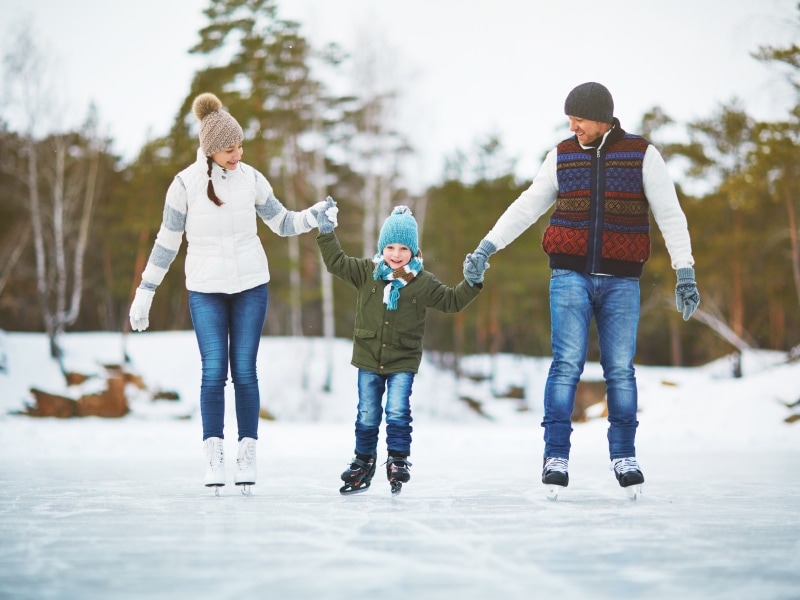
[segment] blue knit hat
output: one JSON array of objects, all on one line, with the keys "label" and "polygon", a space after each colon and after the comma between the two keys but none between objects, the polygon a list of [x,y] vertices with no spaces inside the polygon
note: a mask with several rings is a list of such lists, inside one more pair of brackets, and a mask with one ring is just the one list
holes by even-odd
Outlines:
[{"label": "blue knit hat", "polygon": [[391,215],[387,218],[382,226],[378,242],[378,252],[382,253],[385,247],[390,244],[401,244],[406,246],[411,250],[412,256],[416,256],[419,251],[417,222],[414,218],[410,209],[406,206],[397,206],[393,210]]}]

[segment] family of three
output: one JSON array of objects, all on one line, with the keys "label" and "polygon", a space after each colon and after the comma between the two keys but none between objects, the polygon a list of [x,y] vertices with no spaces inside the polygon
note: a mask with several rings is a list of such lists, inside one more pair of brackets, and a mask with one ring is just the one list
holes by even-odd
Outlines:
[{"label": "family of three", "polygon": [[200,94],[192,105],[200,126],[197,161],[177,174],[167,192],[162,223],[129,313],[132,330],[146,330],[153,296],[187,236],[185,276],[191,317],[201,356],[200,402],[206,463],[205,485],[218,488],[226,484],[224,454],[224,391],[229,371],[234,388],[238,443],[234,481],[246,491],[256,482],[256,446],[260,400],[255,361],[267,312],[269,272],[267,258],[256,232],[258,216],[279,236],[297,235],[317,228],[317,243],[327,270],[357,290],[351,364],[358,369],[354,457],[341,475],[343,495],[367,490],[377,469],[379,429],[385,420],[386,477],[394,494],[410,479],[412,384],[420,366],[428,308],[450,313],[461,311],[481,293],[490,256],[507,246],[554,206],[541,244],[549,260],[552,361],[544,392],[544,443],[542,480],[552,500],[569,482],[571,419],[577,386],[586,361],[591,319],[595,320],[607,393],[609,465],[620,485],[635,499],[645,478],[636,457],[637,389],[633,362],[640,309],[639,279],[650,253],[650,213],[662,232],[676,277],[676,307],[687,321],[700,302],[687,222],[661,154],[645,138],[626,132],[614,115],[612,95],[601,83],[587,82],[570,91],[563,106],[573,134],[549,152],[529,188],[513,201],[463,263],[463,280],[455,286],[445,285],[424,268],[416,220],[407,206],[397,206],[382,224],[374,257],[347,257],[335,234],[339,208],[330,197],[302,211],[287,211],[261,172],[242,162],[244,131],[213,93]]}]

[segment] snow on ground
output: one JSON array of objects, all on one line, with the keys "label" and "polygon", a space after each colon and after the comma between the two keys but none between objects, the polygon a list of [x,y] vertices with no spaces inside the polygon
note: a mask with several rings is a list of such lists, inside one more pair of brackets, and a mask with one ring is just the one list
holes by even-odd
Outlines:
[{"label": "snow on ground", "polygon": [[[352,454],[356,370],[349,365],[350,341],[303,338],[263,338],[259,367],[263,404],[277,419],[261,422],[258,482],[249,498],[228,484],[219,498],[201,486],[203,463],[198,405],[199,361],[193,332],[153,332],[124,337],[109,333],[66,335],[67,367],[99,375],[76,390],[65,387],[40,334],[0,333],[0,514],[0,598],[180,598],[184,597],[313,599],[566,598],[790,599],[800,587],[800,423],[785,423],[800,395],[800,364],[784,364],[780,353],[747,353],[743,358],[743,378],[733,379],[728,358],[700,368],[638,367],[641,424],[636,448],[646,476],[643,499],[630,503],[608,470],[604,419],[574,425],[570,485],[554,503],[546,500],[541,485],[541,396],[549,362],[546,358],[471,356],[461,364],[471,376],[494,374],[494,380],[460,379],[424,361],[412,398],[415,421],[411,481],[395,499],[379,473],[369,491],[349,498],[338,495],[339,475]],[[102,364],[122,362],[126,354],[151,390],[177,391],[180,402],[151,401],[149,395],[129,385],[132,413],[122,419],[38,419],[16,414],[30,401],[29,387],[75,396],[102,386]],[[235,448],[235,417],[230,412],[226,442],[230,479]],[[526,389],[525,402],[497,396],[512,385]],[[323,392],[328,355],[334,364],[331,391]],[[478,399],[489,418],[478,415],[459,396]],[[599,379],[599,365],[589,364],[585,377]]]}]

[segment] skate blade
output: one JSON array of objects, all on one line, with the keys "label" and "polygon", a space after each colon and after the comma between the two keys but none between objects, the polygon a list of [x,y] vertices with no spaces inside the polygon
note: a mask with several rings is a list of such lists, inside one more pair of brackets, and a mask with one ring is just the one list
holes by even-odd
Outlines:
[{"label": "skate blade", "polygon": [[253,493],[252,492],[251,486],[255,484],[253,483],[237,483],[236,485],[240,487],[242,495],[249,496]]},{"label": "skate blade", "polygon": [[552,502],[556,501],[560,492],[566,487],[553,484],[545,484],[546,498]]},{"label": "skate blade", "polygon": [[224,482],[223,484],[206,484],[206,487],[210,488],[214,488],[215,496],[220,496],[220,491],[223,486],[224,486]]},{"label": "skate blade", "polygon": [[636,484],[624,488],[628,497],[631,501],[635,501],[642,496],[642,484]]},{"label": "skate blade", "polygon": [[361,493],[369,489],[370,485],[368,484],[366,485],[354,486],[350,484],[346,484],[341,487],[339,491],[341,495],[349,495]]},{"label": "skate blade", "polygon": [[402,490],[402,482],[396,481],[391,481],[390,483],[391,495],[396,496],[400,494]]}]

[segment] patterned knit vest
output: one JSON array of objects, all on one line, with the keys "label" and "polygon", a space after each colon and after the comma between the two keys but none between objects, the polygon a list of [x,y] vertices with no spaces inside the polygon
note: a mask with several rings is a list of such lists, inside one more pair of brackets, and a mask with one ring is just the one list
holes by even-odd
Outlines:
[{"label": "patterned knit vest", "polygon": [[649,206],[643,190],[642,167],[648,141],[642,137],[622,132],[616,136],[612,132],[600,152],[595,148],[583,149],[574,137],[563,141],[557,146],[557,178],[559,191],[556,206],[542,240],[542,246],[549,257],[550,267],[627,277],[640,277],[645,263],[650,256],[650,235]]}]

